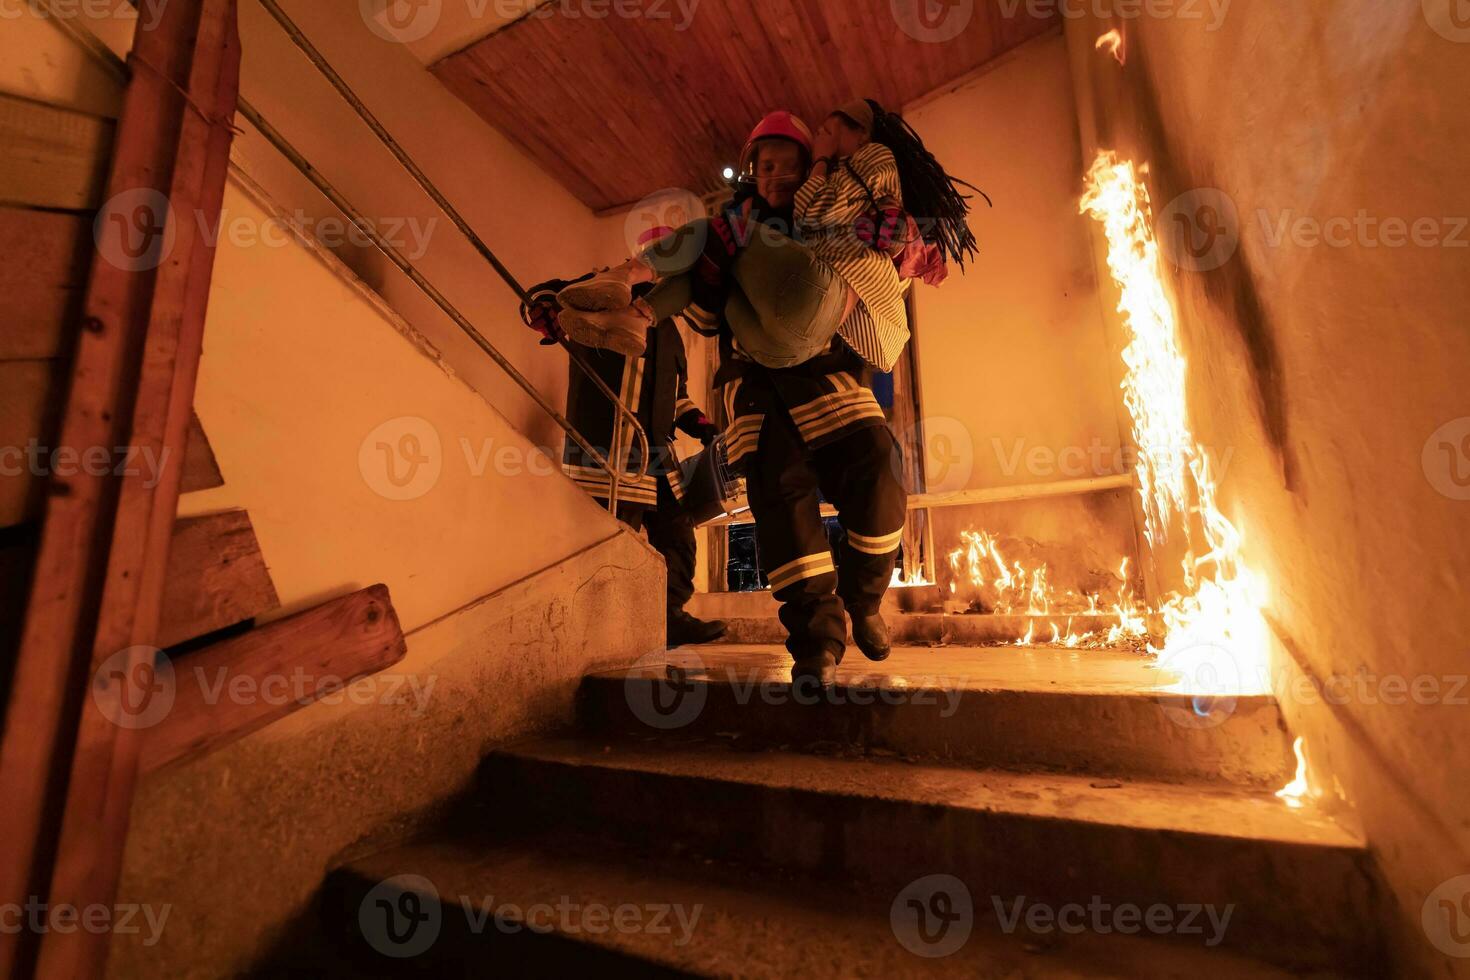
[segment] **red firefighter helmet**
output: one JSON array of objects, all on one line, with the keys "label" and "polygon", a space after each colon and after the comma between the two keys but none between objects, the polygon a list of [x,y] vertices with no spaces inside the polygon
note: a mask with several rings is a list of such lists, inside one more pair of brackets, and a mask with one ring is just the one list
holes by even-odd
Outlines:
[{"label": "red firefighter helmet", "polygon": [[759,143],[766,140],[783,139],[793,142],[800,146],[809,160],[813,145],[813,133],[809,126],[799,117],[790,111],[780,110],[771,113],[764,117],[751,133],[742,153],[740,170],[741,174],[749,174],[753,166],[755,151]]}]

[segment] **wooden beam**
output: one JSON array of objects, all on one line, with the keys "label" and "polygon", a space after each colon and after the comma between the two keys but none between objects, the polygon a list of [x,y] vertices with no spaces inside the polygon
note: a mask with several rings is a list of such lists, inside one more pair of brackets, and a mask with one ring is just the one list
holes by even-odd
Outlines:
[{"label": "wooden beam", "polygon": [[364,677],[370,676],[400,661],[406,652],[406,643],[386,586],[380,584],[178,659],[162,677],[172,676],[173,703],[165,718],[146,733],[140,765],[144,772],[218,749]]},{"label": "wooden beam", "polygon": [[243,510],[232,510],[219,513],[178,519],[173,532],[157,647],[168,648],[250,620],[279,606],[279,601],[248,514]]},{"label": "wooden beam", "polygon": [[81,303],[93,249],[91,218],[71,213],[0,207],[0,294],[5,306],[5,328],[0,333],[0,361],[48,359],[69,356],[79,323]]},{"label": "wooden beam", "polygon": [[179,493],[190,493],[224,486],[224,480],[211,446],[197,414],[192,412],[186,442],[186,447]]},{"label": "wooden beam", "polygon": [[[113,261],[93,261],[58,445],[129,447],[163,461],[161,480],[111,472],[51,481],[0,752],[0,836],[11,850],[0,866],[0,903],[25,902],[31,896],[80,908],[111,904],[120,874],[140,741],[139,732],[112,722],[122,707],[123,679],[145,666],[156,639],[213,255],[196,219],[219,220],[237,95],[239,52],[234,0],[170,0],[154,23],[139,23],[105,198],[129,202],[124,230],[173,245],[159,264],[131,261],[133,253],[118,243]],[[0,932],[0,975],[97,976],[105,970],[108,937],[81,930],[71,933]],[[30,126],[13,126],[60,167],[106,167],[99,127],[77,118],[70,142],[49,143]],[[0,186],[12,187],[10,173],[34,178],[40,166],[0,138]],[[141,206],[162,197],[169,203],[139,222]],[[99,194],[49,205],[96,207]],[[118,672],[98,670],[120,653],[125,661]],[[154,233],[166,221],[172,236]]]},{"label": "wooden beam", "polygon": [[113,138],[113,123],[106,119],[7,94],[0,94],[0,203],[44,208],[88,211],[97,209],[103,202],[108,180],[108,161]]},{"label": "wooden beam", "polygon": [[[138,67],[130,81],[120,126],[123,140],[136,139],[144,153],[162,152],[162,167],[126,174],[122,186],[147,189],[167,171],[167,228],[172,230],[172,252],[157,269],[142,323],[142,355],[136,369],[129,440],[119,444],[153,451],[164,464],[157,485],[125,476],[120,485],[97,625],[91,646],[89,697],[82,700],[49,896],[53,904],[106,905],[114,899],[120,877],[141,743],[138,732],[114,723],[126,696],[124,675],[106,676],[101,668],[124,649],[133,664],[142,665],[146,647],[157,643],[168,556],[177,509],[184,451],[197,377],[215,250],[201,228],[220,220],[239,95],[240,48],[235,0],[175,0],[164,9],[154,32],[139,30],[131,58]],[[51,932],[42,937],[38,968],[40,975],[96,975],[106,969],[107,938],[88,934]],[[128,129],[134,95],[144,100],[138,128]],[[138,83],[149,75],[162,76],[144,87]],[[158,34],[158,44],[144,43],[151,32]]]}]

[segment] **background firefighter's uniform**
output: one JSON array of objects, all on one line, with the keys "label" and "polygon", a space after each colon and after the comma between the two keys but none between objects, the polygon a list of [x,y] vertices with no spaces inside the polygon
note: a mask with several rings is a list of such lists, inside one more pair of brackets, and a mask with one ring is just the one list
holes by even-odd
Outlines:
[{"label": "background firefighter's uniform", "polygon": [[[582,358],[635,413],[646,432],[652,456],[646,477],[634,479],[641,464],[641,450],[628,425],[623,427],[619,459],[608,458],[627,478],[620,482],[618,517],[636,529],[642,528],[668,565],[668,604],[671,615],[683,609],[692,595],[696,556],[695,526],[679,503],[683,490],[678,459],[673,444],[675,427],[697,438],[708,421],[687,393],[687,358],[682,338],[673,320],[665,320],[649,331],[646,353],[636,358],[572,343]],[[570,371],[566,417],[598,451],[611,452],[615,421],[620,418],[604,394],[573,365]],[[563,470],[583,489],[605,503],[610,497],[610,475],[569,439],[563,453]]]}]

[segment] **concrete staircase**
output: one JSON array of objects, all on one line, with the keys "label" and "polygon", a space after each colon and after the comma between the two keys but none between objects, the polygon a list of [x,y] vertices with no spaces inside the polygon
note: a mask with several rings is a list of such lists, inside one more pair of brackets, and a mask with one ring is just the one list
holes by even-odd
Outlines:
[{"label": "concrete staircase", "polygon": [[582,686],[577,733],[498,749],[485,758],[476,792],[434,838],[348,862],[329,878],[324,904],[334,934],[364,975],[560,974],[583,969],[638,976],[1256,976],[1373,974],[1380,965],[1368,854],[1352,829],[1308,804],[1295,809],[1272,793],[1291,777],[1290,744],[1275,705],[1263,697],[1204,703],[1160,690],[1170,679],[1133,655],[1022,648],[900,648],[886,665],[847,661],[836,689],[817,703],[795,703],[779,649],[728,645],[675,651],[636,669],[592,676]]},{"label": "concrete staircase", "polygon": [[[1011,643],[1033,629],[1036,637],[1048,637],[1054,622],[1064,634],[1104,631],[1117,623],[1117,617],[1061,614],[1049,616],[944,613],[945,597],[936,585],[891,589],[885,597],[883,609],[896,643],[915,645],[985,645]],[[730,627],[724,643],[775,645],[784,643],[786,634],[778,618],[779,605],[769,591],[722,593],[697,594],[687,607],[691,614],[703,619],[724,620]]]}]

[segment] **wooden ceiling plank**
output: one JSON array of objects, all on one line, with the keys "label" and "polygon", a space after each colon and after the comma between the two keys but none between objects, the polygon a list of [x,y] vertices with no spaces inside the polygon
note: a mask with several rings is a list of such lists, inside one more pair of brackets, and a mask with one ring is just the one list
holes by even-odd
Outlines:
[{"label": "wooden ceiling plank", "polygon": [[631,205],[654,191],[677,186],[701,193],[717,188],[719,168],[732,163],[747,130],[768,110],[788,107],[816,125],[837,105],[857,97],[872,97],[894,110],[965,75],[1021,43],[1053,28],[1056,18],[1008,17],[994,3],[977,3],[974,21],[954,40],[934,45],[908,36],[894,19],[889,0],[704,0],[683,31],[672,17],[530,17],[438,62],[432,70],[457,95],[595,211]]}]

